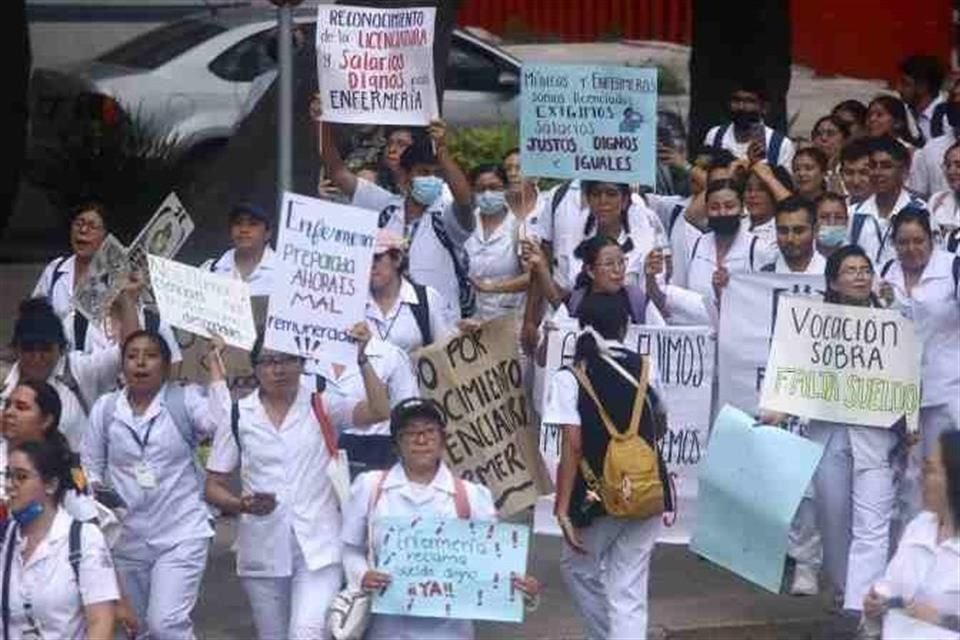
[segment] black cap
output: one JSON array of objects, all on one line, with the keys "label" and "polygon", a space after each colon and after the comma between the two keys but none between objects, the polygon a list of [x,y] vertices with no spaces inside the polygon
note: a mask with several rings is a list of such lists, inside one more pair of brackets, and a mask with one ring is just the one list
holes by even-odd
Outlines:
[{"label": "black cap", "polygon": [[232,207],[229,214],[229,218],[232,222],[236,218],[242,215],[248,215],[253,218],[262,222],[270,229],[271,223],[270,217],[266,211],[261,207],[251,202],[239,202]]},{"label": "black cap", "polygon": [[390,417],[390,434],[393,439],[397,440],[401,431],[411,419],[418,417],[428,418],[439,424],[443,428],[447,427],[444,413],[440,405],[436,401],[426,398],[412,397],[401,401],[392,409]]},{"label": "black cap", "polygon": [[54,344],[62,347],[66,345],[66,340],[61,320],[56,315],[52,307],[46,298],[38,297],[25,300],[20,304],[19,314],[14,326],[13,338],[11,342],[12,346],[19,346],[43,344]]}]

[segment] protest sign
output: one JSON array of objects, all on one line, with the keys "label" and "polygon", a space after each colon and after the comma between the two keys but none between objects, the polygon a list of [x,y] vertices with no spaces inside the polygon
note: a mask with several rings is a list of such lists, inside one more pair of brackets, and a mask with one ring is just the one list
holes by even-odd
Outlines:
[{"label": "protest sign", "polygon": [[[709,431],[711,392],[714,363],[714,344],[710,337],[710,328],[705,326],[683,327],[631,325],[624,343],[639,354],[650,356],[655,368],[657,388],[666,404],[668,415],[668,431],[657,445],[665,463],[676,496],[674,512],[663,515],[664,526],[658,539],[662,542],[684,544],[688,542],[696,518],[698,483],[697,476],[698,464],[706,447]],[[571,364],[576,340],[580,332],[578,323],[571,321],[556,325],[549,333],[545,377],[549,380],[561,366]],[[560,434],[558,425],[542,424],[540,435],[540,453],[553,479],[560,450]],[[552,499],[540,498],[535,511],[535,532],[560,535],[553,513]]]},{"label": "protest sign", "polygon": [[155,256],[149,254],[148,261],[153,290],[161,316],[169,325],[206,336],[212,333],[221,336],[227,344],[248,350],[253,347],[256,336],[248,285],[244,281],[214,273]]},{"label": "protest sign", "polygon": [[619,66],[524,64],[521,73],[520,141],[522,170],[525,175],[560,178],[574,178],[629,183],[655,184],[655,149],[657,125],[657,69]]},{"label": "protest sign", "polygon": [[885,640],[960,640],[960,633],[927,622],[910,616],[903,609],[891,609],[884,615],[882,632],[881,637]]},{"label": "protest sign", "polygon": [[398,9],[378,9],[365,7],[321,5],[318,9],[316,36],[318,79],[324,119],[332,122],[387,125],[425,125],[439,115],[434,78],[433,49],[436,7],[414,7]]},{"label": "protest sign", "polygon": [[920,363],[921,347],[916,338],[913,322],[904,318],[895,310],[832,304],[791,296],[780,296],[773,340],[762,388],[761,407],[807,418],[850,424],[888,428],[905,415],[909,430],[916,430],[920,400]]},{"label": "protest sign", "polygon": [[145,288],[141,295],[141,302],[148,307],[155,307],[156,303],[149,275],[148,255],[154,255],[164,258],[173,258],[194,230],[194,224],[176,194],[171,191],[148,222],[128,248],[128,258],[130,269],[141,274],[145,281]]},{"label": "protest sign", "polygon": [[282,203],[276,253],[279,265],[278,286],[270,297],[266,324],[265,347],[309,358],[318,357],[321,353],[334,361],[344,362],[356,357],[356,346],[349,334],[350,327],[364,319],[377,222],[377,212],[285,192]]},{"label": "protest sign", "polygon": [[752,414],[756,414],[768,358],[779,297],[784,294],[804,295],[816,300],[822,299],[825,283],[823,276],[796,274],[761,273],[757,274],[732,274],[723,294],[718,333],[718,370],[724,373],[718,379],[717,408],[727,404],[738,407]]},{"label": "protest sign", "polygon": [[107,236],[92,259],[86,275],[76,289],[72,301],[74,308],[92,322],[99,324],[107,317],[110,305],[125,281],[129,268],[126,249],[113,234]]},{"label": "protest sign", "polygon": [[728,405],[720,411],[715,421],[705,456],[700,466],[699,510],[690,545],[692,551],[774,593],[780,590],[791,522],[822,455],[823,446],[777,427],[757,426],[751,416]]},{"label": "protest sign", "polygon": [[417,351],[413,357],[422,395],[438,402],[443,408],[447,421],[445,459],[458,475],[465,479],[483,484],[491,490],[497,509],[502,516],[510,515],[531,506],[547,482],[541,466],[531,425],[517,343],[515,319],[511,316],[504,316],[482,324],[477,331],[455,336]]},{"label": "protest sign", "polygon": [[523,595],[511,587],[511,575],[526,575],[529,529],[525,526],[492,522],[407,516],[379,518],[375,521],[375,536],[379,542],[376,569],[391,575],[390,585],[374,595],[373,613],[425,617],[521,622],[523,618]]}]

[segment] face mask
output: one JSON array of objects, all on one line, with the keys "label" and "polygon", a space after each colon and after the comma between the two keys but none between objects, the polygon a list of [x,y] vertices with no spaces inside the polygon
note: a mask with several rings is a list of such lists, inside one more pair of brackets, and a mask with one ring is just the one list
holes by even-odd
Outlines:
[{"label": "face mask", "polygon": [[731,118],[736,128],[741,129],[760,122],[761,120],[761,115],[759,112],[751,111],[733,111],[731,114]]},{"label": "face mask", "polygon": [[712,231],[718,235],[733,235],[739,230],[741,222],[739,216],[720,216],[716,217],[709,217],[707,221],[708,226]]},{"label": "face mask", "polygon": [[847,233],[847,227],[844,225],[825,225],[818,228],[818,240],[820,244],[830,247],[837,247],[842,245],[846,241]]},{"label": "face mask", "polygon": [[12,515],[17,524],[22,528],[24,527],[33,521],[43,513],[43,506],[40,502],[33,500],[25,507],[18,511],[13,511]]},{"label": "face mask", "polygon": [[435,176],[418,176],[413,178],[412,187],[410,194],[413,199],[418,203],[425,206],[431,206],[440,196],[444,182],[439,178]]},{"label": "face mask", "polygon": [[506,200],[506,195],[504,191],[485,190],[476,196],[476,203],[480,214],[484,216],[489,216],[498,214],[505,210],[507,205]]},{"label": "face mask", "polygon": [[960,103],[948,103],[946,110],[947,121],[953,129],[960,131]]}]

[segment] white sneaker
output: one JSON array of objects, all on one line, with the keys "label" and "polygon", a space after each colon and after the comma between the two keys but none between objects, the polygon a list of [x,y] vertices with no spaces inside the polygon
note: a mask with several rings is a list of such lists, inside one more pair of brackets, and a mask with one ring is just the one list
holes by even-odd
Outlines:
[{"label": "white sneaker", "polygon": [[796,596],[812,596],[819,594],[818,575],[817,567],[811,565],[796,563],[793,578],[790,589],[790,594]]}]

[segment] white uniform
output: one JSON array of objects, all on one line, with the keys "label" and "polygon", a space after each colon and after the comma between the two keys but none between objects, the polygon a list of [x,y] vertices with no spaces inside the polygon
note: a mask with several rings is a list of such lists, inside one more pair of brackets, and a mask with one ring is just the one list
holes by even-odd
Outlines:
[{"label": "white uniform", "polygon": [[[522,222],[508,211],[505,218],[489,236],[485,234],[480,215],[473,233],[464,244],[470,259],[470,276],[477,280],[489,279],[496,282],[515,278],[523,273],[518,254],[518,230]],[[521,292],[515,293],[486,293],[477,291],[477,309],[474,319],[484,321],[522,309],[525,295]]]},{"label": "white uniform", "polygon": [[[713,275],[719,266],[716,251],[716,235],[709,231],[698,240],[692,250],[692,256],[687,268],[687,282],[677,284],[702,295],[707,302],[714,306],[716,305],[716,298],[712,281]],[[751,273],[759,270],[761,266],[770,262],[775,257],[762,248],[762,243],[751,233],[740,230],[736,235],[722,262],[729,273]]]},{"label": "white uniform", "polygon": [[[190,618],[205,567],[210,539],[213,535],[207,508],[202,498],[202,479],[195,463],[194,451],[174,422],[163,386],[142,415],[135,415],[124,391],[102,397],[91,411],[90,427],[83,441],[82,462],[91,482],[111,486],[127,504],[121,537],[114,549],[114,556],[124,595],[128,598],[140,622],[141,631],[153,637],[192,637],[193,632]],[[208,399],[199,387],[190,386],[183,388],[184,410],[197,440],[214,435],[217,425],[230,422],[222,407],[229,407],[229,390],[223,381],[210,386]],[[105,415],[111,405],[115,408],[112,416]]]},{"label": "white uniform", "polygon": [[945,173],[943,168],[946,151],[957,142],[957,137],[953,130],[949,130],[944,135],[928,140],[924,147],[915,153],[912,160],[908,186],[923,196],[928,197],[937,192],[949,189]]},{"label": "white uniform", "polygon": [[[905,189],[902,189],[893,207],[889,218],[882,218],[879,213],[875,194],[855,207],[851,212],[850,216],[851,220],[858,214],[871,214],[876,220],[880,229],[881,235],[880,245],[876,253],[871,253],[865,245],[864,247],[874,265],[881,265],[896,257],[896,253],[892,236],[892,219],[903,209],[909,206],[926,209],[926,203]],[[866,241],[865,237],[861,236],[861,240]]]},{"label": "white uniform", "polygon": [[[120,371],[120,356],[119,347],[113,347],[90,354],[73,352],[61,357],[47,381],[58,393],[62,407],[59,429],[63,432],[72,450],[80,451],[81,442],[88,425],[88,414],[95,400],[107,391],[116,387],[117,377]],[[19,364],[15,364],[9,373],[0,392],[0,406],[4,406],[7,398],[17,385],[20,378]]]},{"label": "white uniform", "polygon": [[[747,158],[747,150],[750,142],[738,142],[735,138],[733,124],[728,122],[726,130],[720,141],[720,146],[729,151],[736,157],[742,159]],[[776,163],[789,171],[792,171],[792,161],[795,151],[793,143],[788,137],[784,136]],[[714,141],[721,127],[715,126],[709,130],[704,139],[703,145],[714,148]],[[769,149],[770,144],[774,131],[771,127],[764,125],[765,147]]]},{"label": "white uniform", "polygon": [[741,230],[749,232],[758,238],[758,248],[768,255],[776,255],[779,250],[777,242],[776,223],[775,217],[757,226],[753,226],[748,211],[745,211],[741,224]]},{"label": "white uniform", "polygon": [[[271,422],[257,392],[238,401],[238,445],[229,422],[218,426],[207,467],[208,471],[229,474],[240,464],[243,494],[274,493],[277,504],[276,509],[267,516],[239,515],[237,544],[237,571],[247,592],[258,634],[260,639],[323,638],[326,610],[340,587],[342,576],[339,540],[340,515],[336,495],[325,472],[329,455],[311,405],[311,391],[302,386],[279,428]],[[354,405],[325,395],[325,408],[335,425],[347,421]]]},{"label": "white uniform", "polygon": [[119,594],[113,562],[102,534],[95,525],[83,524],[81,530],[80,559],[76,575],[69,560],[69,533],[73,520],[63,508],[59,508],[45,537],[36,547],[27,561],[23,562],[23,553],[26,542],[16,527],[11,526],[3,546],[3,561],[0,565],[0,575],[6,571],[6,545],[15,544],[9,579],[9,636],[11,640],[43,638],[53,638],[65,640],[79,640],[87,637],[84,607],[96,604],[119,601]]},{"label": "white uniform", "polygon": [[46,297],[49,301],[58,317],[65,320],[72,311],[72,300],[75,283],[75,276],[76,260],[75,256],[71,255],[67,257],[58,257],[53,260],[44,268],[32,293],[32,297]]},{"label": "white uniform", "polygon": [[[368,298],[365,315],[367,321],[371,328],[380,339],[391,343],[409,353],[423,346],[423,337],[411,307],[419,302],[413,285],[403,277],[397,299],[390,310],[384,313],[372,297]],[[427,306],[427,315],[433,342],[440,342],[453,331],[453,326],[448,321],[444,311],[447,305],[438,292],[433,287],[425,287]]]},{"label": "white uniform", "polygon": [[940,246],[946,248],[947,240],[950,232],[960,227],[960,203],[955,192],[948,189],[934,194],[930,199],[929,203],[930,207],[931,221],[941,229]]},{"label": "white uniform", "polygon": [[672,274],[671,283],[686,282],[686,270],[689,263],[694,243],[704,232],[686,219],[685,212],[692,201],[692,197],[670,196],[659,196],[655,194],[647,194],[646,198],[650,205],[659,217],[669,239],[672,267]]},{"label": "white uniform", "polygon": [[[922,133],[928,144],[931,139],[931,128],[934,114],[939,106],[945,103],[944,95],[938,93],[922,112],[916,116],[916,123],[918,128]],[[913,115],[912,111],[908,111],[909,115]]]},{"label": "white uniform", "polygon": [[[442,461],[430,485],[421,485],[408,480],[401,464],[395,465],[382,480],[380,497],[368,513],[372,496],[382,472],[364,473],[353,482],[350,501],[344,508],[341,538],[344,544],[344,561],[348,584],[358,588],[364,574],[369,568],[367,557],[368,539],[368,521],[372,518],[413,516],[456,518],[457,512],[454,497],[454,476]],[[374,614],[365,638],[369,640],[466,640],[474,637],[473,622],[466,620],[441,619]],[[496,520],[496,511],[490,491],[484,486],[464,481],[471,520],[487,521]]]},{"label": "white uniform", "polygon": [[[91,353],[117,345],[116,336],[109,335],[103,326],[90,324],[87,329],[83,345],[76,345],[73,322],[65,319],[64,330],[68,342],[75,345],[74,348],[85,353]],[[171,362],[175,364],[182,361],[182,353],[175,333],[170,325],[161,319],[157,327],[157,332],[164,340],[170,349],[171,353]],[[145,328],[147,327],[143,306],[139,306],[138,312],[140,327]],[[68,318],[75,317],[76,312],[72,312]]]},{"label": "white uniform", "polygon": [[[820,254],[814,250],[811,260],[803,271],[793,271],[787,263],[782,254],[778,253],[777,257],[773,264],[773,272],[781,274],[798,273],[814,275],[824,275],[826,264],[826,259]],[[764,271],[769,271],[769,268],[765,268]]]},{"label": "white uniform", "polygon": [[918,339],[922,345],[920,427],[923,445],[911,448],[906,471],[900,488],[901,520],[904,524],[920,511],[921,506],[922,460],[931,455],[942,431],[960,429],[960,301],[953,270],[956,256],[935,248],[919,280],[908,295],[904,282],[904,275],[899,261],[893,261],[882,278],[893,287],[895,298],[894,306],[906,317],[913,320]]},{"label": "white uniform", "polygon": [[235,249],[227,250],[218,260],[205,262],[200,268],[219,274],[243,280],[248,283],[251,296],[269,296],[277,284],[277,280],[280,276],[278,260],[274,251],[270,246],[266,246],[260,261],[252,272],[245,279],[237,269],[235,259]]}]

